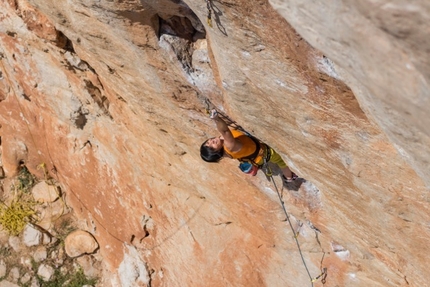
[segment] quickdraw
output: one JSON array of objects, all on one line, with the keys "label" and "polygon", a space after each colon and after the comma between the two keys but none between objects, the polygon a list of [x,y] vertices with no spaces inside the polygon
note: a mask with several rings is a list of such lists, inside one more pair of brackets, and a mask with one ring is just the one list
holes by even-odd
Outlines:
[{"label": "quickdraw", "polygon": [[212,12],[211,5],[212,7],[211,0],[205,0],[207,5],[208,14],[207,15],[207,22],[208,26],[212,28]]},{"label": "quickdraw", "polygon": [[324,284],[326,283],[327,272],[327,268],[323,268],[322,271],[322,273],[313,279],[312,278],[311,282],[316,282],[320,277],[321,279],[321,283]]}]

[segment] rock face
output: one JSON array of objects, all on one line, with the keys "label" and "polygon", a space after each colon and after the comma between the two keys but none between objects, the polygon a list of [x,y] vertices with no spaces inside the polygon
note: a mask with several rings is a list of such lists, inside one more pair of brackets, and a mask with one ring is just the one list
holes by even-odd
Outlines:
[{"label": "rock face", "polygon": [[389,1],[346,1],[320,2],[313,5],[304,4],[303,1],[269,0],[274,8],[313,46],[319,49],[340,67],[344,73],[344,80],[349,84],[363,109],[374,118],[385,133],[389,136],[398,152],[407,160],[430,188],[430,154],[428,150],[430,143],[430,118],[427,113],[430,103],[429,89],[430,85],[430,31],[428,24],[430,13],[430,1],[398,1],[394,3]]},{"label": "rock face", "polygon": [[[88,230],[95,235],[108,270],[103,279],[103,286],[132,286],[125,266],[133,266],[135,283],[153,286],[305,286],[326,267],[325,286],[425,286],[430,247],[429,182],[429,119],[425,113],[429,109],[428,30],[426,24],[430,14],[426,1],[397,6],[388,1],[346,1],[334,4],[301,4],[297,1],[207,1],[98,1],[10,0],[0,3],[0,111],[2,163],[6,176],[12,176],[22,164],[42,178],[44,172],[36,167],[45,162],[48,172],[58,181],[77,215],[88,222]],[[226,159],[215,165],[201,162],[197,147],[208,137],[216,135],[214,125],[203,112],[206,98],[252,133],[274,147],[305,181],[281,191],[294,231],[290,229],[273,185],[262,173],[252,178],[240,173],[236,162]],[[309,273],[303,265],[293,235],[297,236]],[[212,27],[206,18],[210,12]]]}]

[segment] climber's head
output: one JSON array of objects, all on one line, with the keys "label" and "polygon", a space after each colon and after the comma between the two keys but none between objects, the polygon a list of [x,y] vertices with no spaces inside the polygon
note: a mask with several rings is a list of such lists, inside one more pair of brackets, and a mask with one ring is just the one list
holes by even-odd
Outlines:
[{"label": "climber's head", "polygon": [[216,138],[211,138],[207,140],[201,145],[200,152],[201,157],[204,161],[209,162],[217,162],[223,157],[224,153],[223,144],[223,140],[219,137],[214,137]]}]

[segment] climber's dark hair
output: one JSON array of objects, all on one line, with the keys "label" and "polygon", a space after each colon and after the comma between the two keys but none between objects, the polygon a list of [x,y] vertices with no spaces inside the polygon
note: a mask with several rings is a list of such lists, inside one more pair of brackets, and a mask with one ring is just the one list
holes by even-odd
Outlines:
[{"label": "climber's dark hair", "polygon": [[217,162],[223,157],[224,153],[224,149],[222,147],[221,149],[217,151],[210,147],[205,145],[206,144],[208,140],[207,140],[201,145],[200,150],[200,154],[202,159],[207,162]]}]

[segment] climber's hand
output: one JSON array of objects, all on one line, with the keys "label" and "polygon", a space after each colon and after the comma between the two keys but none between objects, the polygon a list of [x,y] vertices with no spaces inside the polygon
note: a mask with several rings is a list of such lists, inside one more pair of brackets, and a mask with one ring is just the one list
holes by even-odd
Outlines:
[{"label": "climber's hand", "polygon": [[210,117],[211,119],[215,119],[218,115],[218,111],[217,113],[216,109],[212,109],[210,112]]}]

